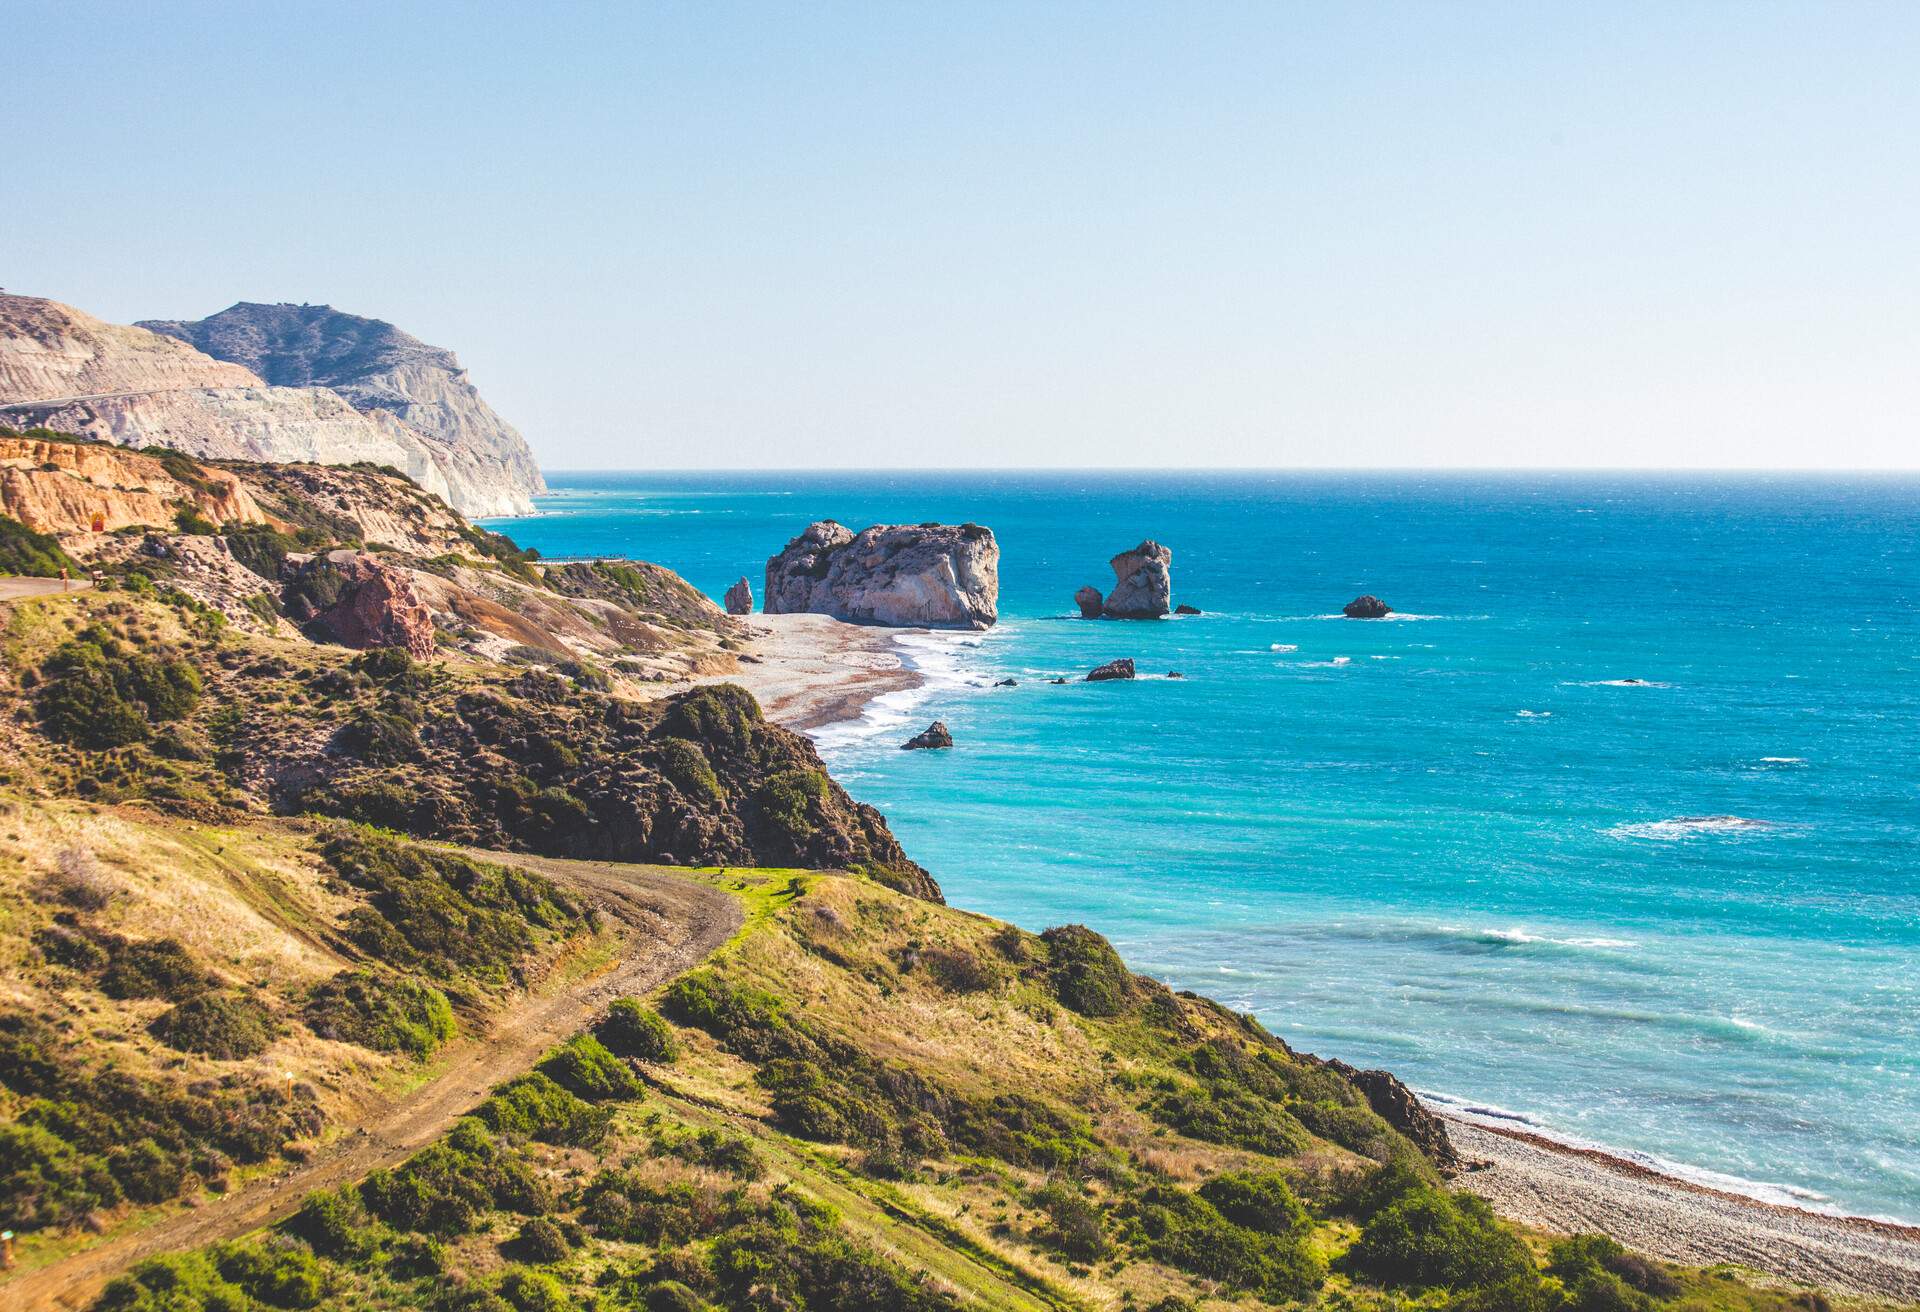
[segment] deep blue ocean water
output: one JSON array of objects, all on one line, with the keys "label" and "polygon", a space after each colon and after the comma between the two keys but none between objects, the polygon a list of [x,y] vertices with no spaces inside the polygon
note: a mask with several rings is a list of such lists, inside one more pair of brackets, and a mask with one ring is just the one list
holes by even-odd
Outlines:
[{"label": "deep blue ocean water", "polygon": [[[742,573],[760,590],[765,558],[812,520],[984,522],[1001,542],[1002,622],[992,633],[916,644],[929,684],[817,736],[837,778],[882,811],[955,903],[1034,927],[1081,920],[1110,936],[1136,968],[1251,1011],[1297,1047],[1395,1071],[1422,1092],[1819,1207],[1920,1219],[1920,481],[1888,478],[1547,475],[561,474],[539,517],[494,523],[547,554],[628,554],[670,565],[715,597]],[[1173,548],[1175,599],[1202,607],[1201,617],[1130,624],[1070,619],[1077,586],[1112,583],[1107,557],[1149,535]],[[1117,655],[1184,679],[1050,686]],[[954,729],[953,752],[898,752],[898,743],[936,716]],[[1341,604],[1374,591],[1403,613],[1384,623],[1340,619]]]}]

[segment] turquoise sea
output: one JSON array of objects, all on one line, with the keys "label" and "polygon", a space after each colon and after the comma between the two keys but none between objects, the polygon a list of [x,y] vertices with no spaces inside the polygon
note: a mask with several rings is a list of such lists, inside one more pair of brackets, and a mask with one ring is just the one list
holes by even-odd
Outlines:
[{"label": "turquoise sea", "polygon": [[[1890,478],[1549,475],[558,473],[539,516],[494,524],[548,555],[630,554],[672,566],[714,596],[743,573],[760,589],[765,558],[809,522],[977,521],[994,528],[1002,549],[1002,624],[989,634],[927,639],[910,650],[930,682],[817,737],[838,778],[887,814],[909,853],[935,873],[953,902],[1033,927],[1080,920],[1110,935],[1136,968],[1251,1011],[1300,1048],[1394,1070],[1424,1094],[1783,1201],[1920,1220],[1920,481]],[[1106,558],[1149,535],[1173,548],[1175,595],[1206,614],[1161,622],[1078,621],[1070,597],[1082,583],[1112,584]],[[1051,686],[1118,655],[1184,679]],[[953,752],[901,753],[896,745],[936,716],[953,727]],[[1343,620],[1340,605],[1369,590],[1403,612],[1382,623]]]}]

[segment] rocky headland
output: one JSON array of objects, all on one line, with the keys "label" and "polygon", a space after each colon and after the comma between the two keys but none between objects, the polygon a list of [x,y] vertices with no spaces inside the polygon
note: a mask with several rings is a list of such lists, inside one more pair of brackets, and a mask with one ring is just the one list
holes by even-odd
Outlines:
[{"label": "rocky headland", "polygon": [[[345,391],[305,381],[292,385],[273,382],[236,360],[218,358],[177,337],[143,327],[109,324],[72,307],[41,298],[0,294],[0,421],[17,429],[42,427],[132,447],[162,447],[203,458],[391,466],[467,514],[514,513],[531,509],[531,495],[542,487],[527,444],[480,400],[453,357],[382,324],[330,312],[310,326],[309,340],[325,344],[331,333],[346,333],[353,343],[302,368],[293,349],[242,351],[233,345],[237,320],[203,334],[209,344],[255,360],[284,378],[332,377]],[[310,307],[237,307],[232,311],[303,311]],[[184,333],[200,325],[167,325]]]},{"label": "rocky headland", "polygon": [[829,519],[812,524],[767,561],[763,607],[766,614],[817,613],[857,624],[975,630],[989,628],[997,619],[999,550],[991,530],[976,524],[877,525],[856,533]]}]

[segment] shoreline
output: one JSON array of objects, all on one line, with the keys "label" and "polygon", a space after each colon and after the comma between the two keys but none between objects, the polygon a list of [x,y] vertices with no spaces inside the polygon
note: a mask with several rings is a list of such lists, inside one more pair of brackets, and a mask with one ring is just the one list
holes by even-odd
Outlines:
[{"label": "shoreline", "polygon": [[1920,1228],[1870,1217],[1820,1212],[1746,1196],[1677,1177],[1615,1153],[1561,1143],[1532,1131],[1488,1126],[1430,1106],[1463,1157],[1477,1165],[1453,1178],[1452,1187],[1484,1198],[1501,1215],[1539,1229],[1561,1233],[1603,1232],[1651,1256],[1688,1266],[1739,1265],[1789,1279],[1857,1294],[1906,1301],[1920,1300]]},{"label": "shoreline", "polygon": [[697,683],[732,682],[746,687],[759,700],[768,719],[800,733],[859,718],[870,703],[885,694],[919,688],[927,681],[904,656],[899,638],[929,630],[851,624],[820,614],[754,614],[743,618],[751,633],[752,648],[735,672],[701,679]]},{"label": "shoreline", "polygon": [[[1904,1301],[1920,1301],[1920,1226],[1775,1202],[1696,1182],[1603,1148],[1561,1142],[1535,1130],[1492,1126],[1430,1103],[1464,1158],[1477,1164],[1454,1179],[1451,1187],[1483,1197],[1502,1215],[1533,1228],[1562,1233],[1601,1231],[1649,1255],[1691,1267],[1731,1264],[1848,1293]],[[802,733],[860,718],[872,702],[886,694],[923,687],[929,680],[912,665],[900,638],[929,631],[856,625],[819,615],[755,615],[746,618],[753,645],[737,672],[696,681],[741,683],[758,697],[769,719]]]}]

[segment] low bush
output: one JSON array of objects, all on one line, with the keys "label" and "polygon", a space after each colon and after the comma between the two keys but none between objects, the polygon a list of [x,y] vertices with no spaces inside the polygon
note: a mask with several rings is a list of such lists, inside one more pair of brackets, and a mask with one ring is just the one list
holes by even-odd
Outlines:
[{"label": "low bush", "polygon": [[660,1063],[672,1062],[677,1055],[677,1042],[670,1026],[654,1011],[631,997],[614,1001],[595,1033],[609,1050],[618,1056]]},{"label": "low bush", "polygon": [[221,1275],[260,1302],[279,1309],[304,1309],[314,1307],[326,1296],[330,1283],[328,1271],[307,1248],[281,1234],[260,1242],[241,1242],[216,1249],[216,1265]]},{"label": "low bush", "polygon": [[627,1065],[590,1033],[576,1036],[551,1054],[541,1063],[539,1069],[559,1085],[588,1100],[629,1099],[641,1096],[645,1086]]},{"label": "low bush", "polygon": [[513,1256],[518,1260],[539,1264],[550,1264],[564,1260],[571,1253],[572,1248],[561,1228],[545,1217],[534,1217],[523,1222],[509,1247]]},{"label": "low bush", "polygon": [[608,1116],[538,1070],[508,1082],[493,1093],[474,1114],[491,1129],[502,1135],[570,1146],[587,1146],[600,1142],[606,1132]]},{"label": "low bush", "polygon": [[1048,970],[1054,993],[1062,1004],[1085,1016],[1108,1017],[1120,1014],[1132,1000],[1134,990],[1133,977],[1107,939],[1082,925],[1065,925],[1046,930],[1040,937],[1048,949]]},{"label": "low bush", "polygon": [[520,1156],[506,1148],[478,1120],[461,1120],[448,1135],[395,1168],[375,1170],[361,1185],[360,1194],[371,1212],[396,1229],[438,1235],[456,1235],[470,1232],[490,1210],[498,1209],[532,1216],[549,1210],[553,1201],[549,1189]]},{"label": "low bush", "polygon": [[1169,1185],[1151,1185],[1125,1205],[1131,1241],[1148,1256],[1186,1272],[1252,1292],[1270,1301],[1301,1301],[1317,1290],[1327,1274],[1324,1262],[1300,1237],[1257,1231],[1231,1221],[1207,1200]]},{"label": "low bush", "polygon": [[177,720],[189,713],[199,701],[202,687],[198,671],[184,658],[133,648],[96,624],[57,648],[39,670],[42,681],[35,703],[45,732],[55,740],[90,749],[108,749],[146,740],[153,724]]},{"label": "low bush", "polygon": [[376,1051],[406,1053],[421,1060],[454,1035],[457,1029],[451,1006],[442,992],[420,981],[386,972],[367,969],[339,973],[313,989],[303,1013],[310,1028],[323,1037],[357,1044]]},{"label": "low bush", "polygon": [[110,957],[100,979],[101,990],[114,999],[155,998],[179,1003],[214,988],[218,981],[199,966],[179,942],[171,938],[139,941],[109,938],[100,943]]},{"label": "low bush", "polygon": [[202,1054],[220,1060],[236,1060],[261,1054],[286,1031],[256,998],[238,993],[205,993],[180,1003],[156,1019],[148,1028],[157,1038],[176,1050]]},{"label": "low bush", "polygon": [[1461,1290],[1484,1288],[1533,1271],[1533,1264],[1520,1240],[1501,1226],[1483,1200],[1423,1184],[1408,1190],[1372,1217],[1346,1256],[1351,1268],[1377,1283],[1415,1288],[1438,1287]]},{"label": "low bush", "polygon": [[962,948],[936,947],[925,949],[920,955],[920,966],[937,986],[950,993],[969,994],[991,990],[1000,983],[1001,973],[973,953]]},{"label": "low bush", "polygon": [[662,1142],[659,1146],[667,1154],[693,1165],[701,1166],[751,1181],[761,1179],[766,1174],[766,1165],[749,1141],[741,1136],[714,1129],[704,1129],[691,1135]]},{"label": "low bush", "polygon": [[1312,1220],[1283,1175],[1272,1171],[1244,1171],[1222,1174],[1206,1182],[1198,1191],[1201,1197],[1211,1204],[1229,1221],[1263,1233],[1278,1235],[1302,1235],[1312,1230]]},{"label": "low bush", "polygon": [[1059,1180],[1053,1180],[1033,1195],[1031,1201],[1046,1214],[1049,1223],[1034,1234],[1036,1238],[1072,1261],[1090,1263],[1107,1255],[1111,1250],[1100,1210],[1087,1198],[1083,1189]]},{"label": "low bush", "polygon": [[57,537],[32,530],[20,521],[0,515],[0,574],[34,577],[57,577],[64,568],[72,578],[81,575],[81,567],[60,546]]}]

